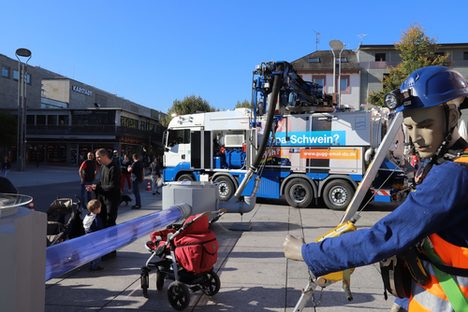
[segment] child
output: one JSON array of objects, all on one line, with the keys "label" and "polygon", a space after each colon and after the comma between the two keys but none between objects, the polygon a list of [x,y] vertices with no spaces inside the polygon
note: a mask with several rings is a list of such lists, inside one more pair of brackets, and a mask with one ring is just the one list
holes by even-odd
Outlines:
[{"label": "child", "polygon": [[[99,200],[93,199],[88,202],[87,207],[88,213],[83,220],[83,226],[86,234],[102,229],[103,225],[100,216],[101,208],[101,204]],[[90,266],[89,271],[98,271],[104,269],[100,265],[100,257],[90,262]]]}]

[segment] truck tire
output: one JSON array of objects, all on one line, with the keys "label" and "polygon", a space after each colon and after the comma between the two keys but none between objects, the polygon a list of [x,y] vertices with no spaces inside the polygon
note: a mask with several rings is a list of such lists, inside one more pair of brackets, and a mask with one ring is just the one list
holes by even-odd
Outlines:
[{"label": "truck tire", "polygon": [[177,179],[177,181],[194,181],[194,179],[192,175],[190,174],[184,174],[180,175]]},{"label": "truck tire", "polygon": [[345,211],[351,201],[355,191],[351,184],[347,181],[339,179],[335,179],[326,184],[323,191],[322,196],[324,202],[327,208],[334,210],[338,210]]},{"label": "truck tire", "polygon": [[235,188],[234,184],[230,178],[226,176],[218,176],[213,181],[216,185],[217,183],[218,193],[218,198],[222,201],[226,201],[230,199],[233,195],[235,192]]},{"label": "truck tire", "polygon": [[313,199],[313,189],[311,185],[305,180],[300,178],[293,178],[286,184],[284,195],[287,202],[290,206],[297,208],[304,208],[308,207],[311,203]]}]

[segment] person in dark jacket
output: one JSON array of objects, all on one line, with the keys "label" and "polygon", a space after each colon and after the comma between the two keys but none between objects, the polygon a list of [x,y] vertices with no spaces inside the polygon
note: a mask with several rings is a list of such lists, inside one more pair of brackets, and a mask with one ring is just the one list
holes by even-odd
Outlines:
[{"label": "person in dark jacket", "polygon": [[96,160],[101,166],[100,181],[96,184],[88,185],[87,189],[95,190],[96,198],[102,203],[102,209],[101,214],[104,226],[105,227],[115,226],[121,197],[120,188],[120,169],[110,157],[106,149],[102,148],[97,150],[95,154]]},{"label": "person in dark jacket", "polygon": [[131,209],[140,209],[141,207],[140,185],[143,181],[144,173],[143,175],[143,170],[144,170],[142,162],[138,154],[133,154],[132,159],[133,157],[133,162],[131,166],[129,166],[128,170],[131,174],[132,186],[132,190],[135,197],[135,205],[131,207],[133,208]]}]

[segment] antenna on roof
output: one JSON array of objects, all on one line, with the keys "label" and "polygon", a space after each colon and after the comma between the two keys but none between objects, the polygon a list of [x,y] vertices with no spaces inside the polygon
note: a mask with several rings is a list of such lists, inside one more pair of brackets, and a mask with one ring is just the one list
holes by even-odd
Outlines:
[{"label": "antenna on roof", "polygon": [[314,30],[312,31],[315,33],[315,37],[316,51],[318,51],[319,44],[320,40],[320,34],[321,36],[320,32],[318,32]]}]

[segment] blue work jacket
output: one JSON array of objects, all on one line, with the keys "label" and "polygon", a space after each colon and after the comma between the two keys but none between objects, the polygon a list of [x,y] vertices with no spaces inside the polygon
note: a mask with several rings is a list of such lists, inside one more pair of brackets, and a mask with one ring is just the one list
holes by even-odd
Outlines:
[{"label": "blue work jacket", "polygon": [[347,233],[335,238],[326,239],[321,242],[302,245],[302,255],[310,270],[315,276],[319,276],[347,268],[362,266],[376,262],[401,252],[432,233],[437,233],[448,242],[459,246],[468,247],[468,167],[463,164],[447,161],[439,165],[434,165],[422,183],[416,187],[415,191],[410,193],[406,200],[396,209],[371,227]]}]

